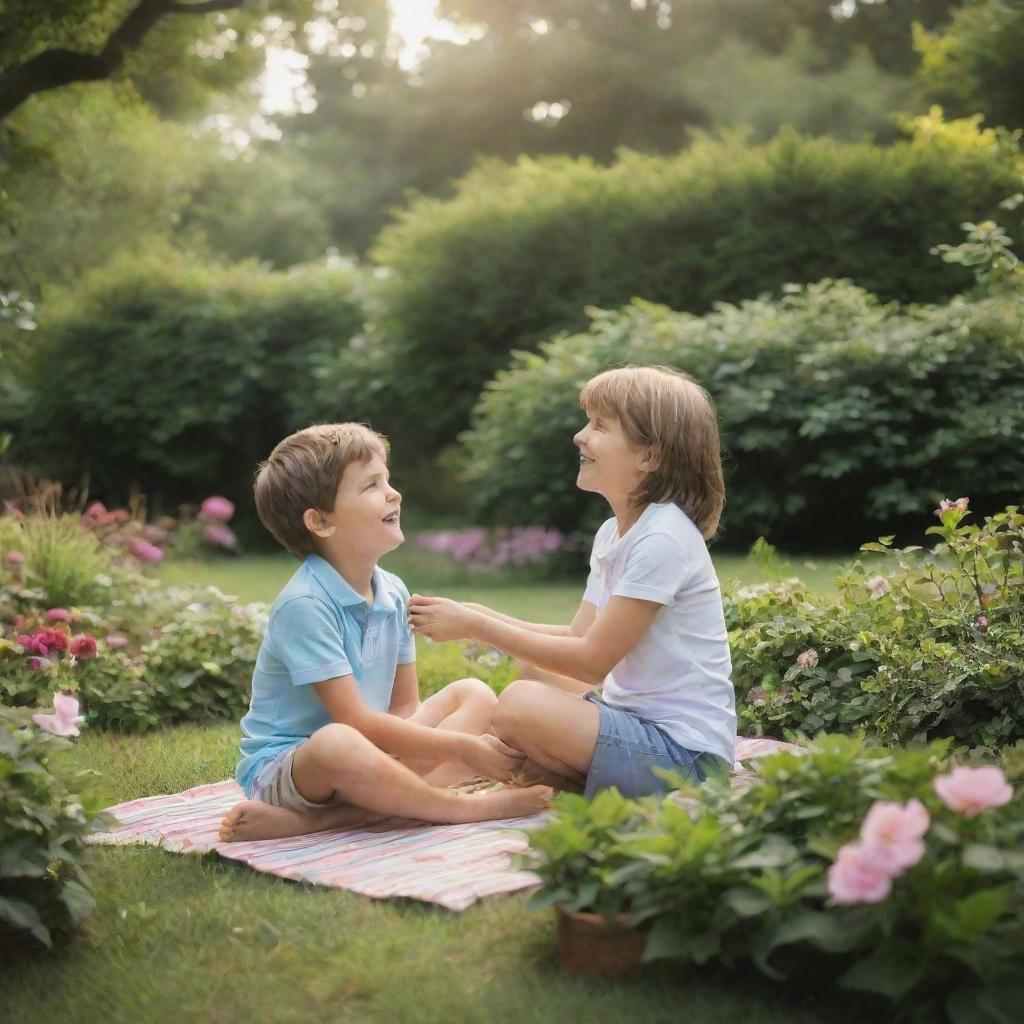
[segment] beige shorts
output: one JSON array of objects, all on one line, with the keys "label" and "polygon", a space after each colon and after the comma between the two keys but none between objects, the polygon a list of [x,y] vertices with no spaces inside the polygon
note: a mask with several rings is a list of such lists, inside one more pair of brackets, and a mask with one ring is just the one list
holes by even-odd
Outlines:
[{"label": "beige shorts", "polygon": [[321,810],[329,806],[339,806],[346,802],[333,799],[323,803],[309,801],[298,792],[292,774],[292,766],[295,754],[301,744],[297,744],[280,752],[269,760],[259,771],[253,786],[252,798],[279,807],[300,813],[308,813]]}]

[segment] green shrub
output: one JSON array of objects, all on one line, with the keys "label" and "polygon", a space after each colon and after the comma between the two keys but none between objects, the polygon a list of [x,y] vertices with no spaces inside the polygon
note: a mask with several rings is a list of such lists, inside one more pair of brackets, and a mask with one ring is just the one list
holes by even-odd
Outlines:
[{"label": "green shrub", "polygon": [[311,421],[306,402],[314,357],[346,343],[362,322],[356,271],[310,266],[279,275],[246,265],[224,270],[169,258],[118,262],[98,270],[48,304],[32,347],[21,354],[21,372],[31,395],[25,420],[16,426],[17,457],[30,468],[74,482],[87,478],[92,493],[117,502],[138,489],[150,497],[154,512],[205,493],[223,494],[240,505],[250,497],[253,469],[288,431]]},{"label": "green shrub", "polygon": [[382,350],[389,365],[388,404],[404,435],[433,451],[464,427],[475,395],[515,348],[530,348],[557,329],[579,329],[586,305],[616,306],[638,297],[701,314],[720,301],[738,301],[790,283],[845,276],[886,300],[935,301],[960,291],[971,280],[962,268],[935,265],[925,258],[930,247],[954,236],[960,221],[990,214],[1017,183],[1019,158],[1012,143],[1000,136],[979,136],[974,125],[971,132],[933,131],[929,137],[884,148],[783,134],[765,145],[750,147],[737,138],[701,142],[672,158],[623,152],[610,168],[570,157],[522,158],[515,166],[486,162],[457,183],[452,199],[419,199],[381,234],[373,255],[390,272],[379,282]]},{"label": "green shrub", "polygon": [[999,749],[1024,738],[1024,515],[1014,505],[978,525],[964,525],[966,501],[940,510],[941,525],[929,529],[941,539],[930,552],[914,548],[893,549],[891,536],[863,546],[866,552],[883,558],[856,562],[837,581],[842,587],[839,599],[814,598],[793,583],[738,590],[725,601],[741,731],[779,737],[801,732],[868,730],[886,745],[945,736],[966,747]]},{"label": "green shrub", "polygon": [[476,408],[472,429],[463,435],[462,459],[478,518],[516,524],[541,523],[570,533],[579,528],[589,533],[608,513],[602,502],[576,489],[577,459],[571,438],[584,421],[578,403],[579,388],[595,373],[622,363],[664,364],[687,371],[709,390],[717,404],[726,456],[727,501],[723,520],[724,542],[738,546],[763,535],[779,546],[838,547],[857,543],[868,533],[913,527],[943,494],[969,492],[977,508],[994,509],[1018,498],[1024,467],[1024,314],[1019,292],[971,301],[957,299],[944,306],[897,308],[846,282],[825,282],[805,287],[790,286],[779,301],[751,300],[736,306],[722,304],[701,319],[638,301],[618,312],[591,311],[590,331],[543,344],[540,353],[521,353],[488,385]]},{"label": "green shrub", "polygon": [[26,722],[25,716],[0,705],[0,947],[52,946],[55,938],[68,934],[92,911],[94,903],[82,863],[85,837],[102,823],[96,804],[71,792],[52,769],[51,760],[66,742]]},{"label": "green shrub", "polygon": [[[539,873],[543,884],[532,905],[625,914],[648,931],[645,960],[671,959],[686,965],[754,966],[773,980],[874,993],[893,1002],[894,1019],[932,1020],[940,1010],[955,1024],[1010,1021],[1020,1007],[1024,967],[1024,803],[1018,798],[967,817],[953,808],[933,785],[951,767],[944,744],[898,752],[869,746],[854,737],[822,736],[806,754],[780,753],[761,759],[750,787],[707,783],[699,793],[689,787],[667,799],[627,800],[611,789],[589,802],[568,793],[558,797],[552,822],[529,833],[531,869]],[[876,802],[919,803],[928,823],[923,841],[908,866],[890,878],[891,893],[852,903],[835,889],[828,875],[843,846],[856,840],[866,816]],[[1011,782],[1021,783],[1024,749],[1004,763]]]}]

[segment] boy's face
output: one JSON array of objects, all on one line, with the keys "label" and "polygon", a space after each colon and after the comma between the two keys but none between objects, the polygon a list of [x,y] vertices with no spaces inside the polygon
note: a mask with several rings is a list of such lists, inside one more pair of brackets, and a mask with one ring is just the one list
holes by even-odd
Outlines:
[{"label": "boy's face", "polygon": [[573,441],[580,451],[580,466],[576,484],[580,489],[601,494],[612,503],[624,500],[635,491],[652,467],[647,449],[636,446],[627,438],[618,419],[612,415],[595,411],[588,413],[588,424],[574,436]]},{"label": "boy's face", "polygon": [[382,456],[374,454],[368,462],[352,462],[345,468],[337,490],[333,510],[323,516],[323,520],[336,528],[327,544],[343,543],[345,548],[378,557],[398,547],[404,539],[400,524],[401,494],[390,485],[388,467]]}]

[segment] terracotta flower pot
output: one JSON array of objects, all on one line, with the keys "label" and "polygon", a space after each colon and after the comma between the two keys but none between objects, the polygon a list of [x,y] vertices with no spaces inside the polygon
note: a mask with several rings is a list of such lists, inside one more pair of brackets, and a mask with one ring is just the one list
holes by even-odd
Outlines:
[{"label": "terracotta flower pot", "polygon": [[633,924],[628,914],[609,919],[597,914],[582,912],[569,912],[555,907],[561,966],[569,973],[588,976],[623,977],[637,970],[640,966],[647,940],[646,931]]}]

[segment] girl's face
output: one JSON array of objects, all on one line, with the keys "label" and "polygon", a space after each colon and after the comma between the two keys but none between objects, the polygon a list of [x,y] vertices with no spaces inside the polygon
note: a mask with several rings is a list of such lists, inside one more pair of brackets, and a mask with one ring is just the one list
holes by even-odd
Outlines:
[{"label": "girl's face", "polygon": [[636,446],[629,441],[616,417],[596,411],[588,414],[588,423],[574,436],[573,441],[580,451],[580,466],[576,484],[580,489],[601,494],[614,506],[627,501],[653,467],[648,449]]}]

